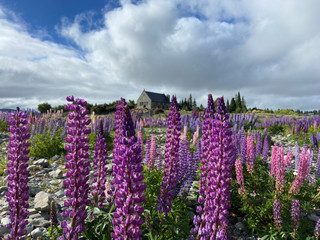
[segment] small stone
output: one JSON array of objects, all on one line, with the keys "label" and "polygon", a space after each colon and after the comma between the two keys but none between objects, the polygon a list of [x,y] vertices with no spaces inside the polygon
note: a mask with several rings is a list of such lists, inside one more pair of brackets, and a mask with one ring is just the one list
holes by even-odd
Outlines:
[{"label": "small stone", "polygon": [[30,234],[34,228],[33,225],[31,225],[30,223],[26,226],[27,234]]},{"label": "small stone", "polygon": [[2,218],[1,221],[1,225],[4,226],[8,225],[10,222],[10,218],[8,217],[4,217],[6,218]]},{"label": "small stone", "polygon": [[64,190],[60,190],[54,194],[59,198],[61,198],[65,196],[65,194]]},{"label": "small stone", "polygon": [[28,183],[29,191],[29,196],[33,197],[40,192],[41,192],[41,188],[38,186],[33,185],[29,184]]},{"label": "small stone", "polygon": [[29,214],[29,216],[32,216],[33,214],[37,214],[37,212],[34,208],[30,208],[29,210],[28,208]]},{"label": "small stone", "polygon": [[32,231],[31,234],[32,238],[35,239],[42,236],[45,230],[45,228],[43,227],[39,228],[37,228]]},{"label": "small stone", "polygon": [[50,166],[50,164],[48,160],[46,159],[40,159],[33,162],[33,164],[37,166],[42,166],[40,167],[46,168]]},{"label": "small stone", "polygon": [[235,224],[235,226],[238,230],[243,231],[246,229],[246,228],[243,222],[239,222]]},{"label": "small stone", "polygon": [[320,217],[314,214],[310,214],[312,215],[308,215],[307,218],[309,220],[313,222],[317,222],[318,221]]},{"label": "small stone", "polygon": [[37,227],[48,227],[50,225],[50,221],[46,220],[43,218],[38,218],[31,220],[30,223],[32,226]]},{"label": "small stone", "polygon": [[52,161],[57,161],[60,157],[60,155],[56,155],[52,157]]},{"label": "small stone", "polygon": [[8,190],[8,187],[6,186],[1,186],[0,189],[0,193],[5,192],[9,191]]},{"label": "small stone", "polygon": [[49,212],[50,208],[50,204],[52,199],[50,195],[47,193],[43,191],[41,191],[35,196],[34,203],[35,204],[34,207],[37,211],[45,212]]}]

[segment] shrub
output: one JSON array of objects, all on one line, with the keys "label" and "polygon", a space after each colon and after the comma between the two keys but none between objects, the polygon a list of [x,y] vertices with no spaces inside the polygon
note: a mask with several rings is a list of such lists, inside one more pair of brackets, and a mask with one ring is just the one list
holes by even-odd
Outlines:
[{"label": "shrub", "polygon": [[53,135],[49,134],[46,135],[44,141],[43,139],[43,135],[41,134],[34,136],[34,140],[31,139],[30,153],[29,155],[30,157],[43,158],[48,158],[52,157],[56,155],[60,155],[65,154],[64,145],[63,146],[64,141],[61,141],[61,138],[62,126],[56,133],[52,140],[51,138],[52,136]]},{"label": "shrub", "polygon": [[8,131],[8,127],[9,127],[6,121],[2,120],[0,120],[0,132],[7,132]]},{"label": "shrub", "polygon": [[161,108],[157,108],[154,110],[154,114],[161,114],[165,113],[163,109]]}]

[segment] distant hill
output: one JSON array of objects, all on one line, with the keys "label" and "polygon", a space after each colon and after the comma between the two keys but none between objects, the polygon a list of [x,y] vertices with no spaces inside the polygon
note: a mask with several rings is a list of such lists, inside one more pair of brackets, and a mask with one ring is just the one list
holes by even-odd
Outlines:
[{"label": "distant hill", "polygon": [[2,108],[4,109],[0,109],[0,112],[13,112],[16,110],[14,109],[10,109]]}]

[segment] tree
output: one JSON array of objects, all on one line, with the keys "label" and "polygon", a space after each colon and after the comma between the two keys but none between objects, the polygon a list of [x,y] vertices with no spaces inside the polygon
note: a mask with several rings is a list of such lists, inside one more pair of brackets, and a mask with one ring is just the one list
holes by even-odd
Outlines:
[{"label": "tree", "polygon": [[51,109],[52,108],[50,104],[46,102],[44,103],[42,103],[38,105],[38,110],[41,114],[45,113]]},{"label": "tree", "polygon": [[230,113],[231,113],[235,112],[236,108],[236,103],[234,98],[231,99],[230,109]]},{"label": "tree", "polygon": [[194,98],[193,100],[192,109],[196,109],[197,105],[196,103],[196,99]]},{"label": "tree", "polygon": [[236,109],[240,109],[241,111],[242,107],[241,100],[240,92],[239,91],[236,95],[235,100],[236,105]]},{"label": "tree", "polygon": [[245,112],[247,111],[247,108],[244,97],[242,96],[241,104],[242,108],[242,111]]},{"label": "tree", "polygon": [[227,101],[226,106],[227,112],[230,112],[230,104],[228,98]]}]

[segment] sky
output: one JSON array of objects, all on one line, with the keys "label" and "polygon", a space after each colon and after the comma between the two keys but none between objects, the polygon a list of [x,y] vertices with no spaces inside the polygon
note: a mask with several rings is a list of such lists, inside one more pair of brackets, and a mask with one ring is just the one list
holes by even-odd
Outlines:
[{"label": "sky", "polygon": [[0,108],[36,108],[39,103],[48,102],[53,106],[66,103],[66,96],[73,95],[94,104],[110,102],[121,98],[137,100],[143,90],[174,95],[179,99],[192,95],[200,103],[206,106],[207,96],[210,92],[214,98],[222,96],[230,99],[239,91],[245,98],[248,107],[269,108],[273,109],[284,108],[306,110],[320,109],[320,0],[255,0],[141,0],[137,1],[123,0],[0,0]]}]

